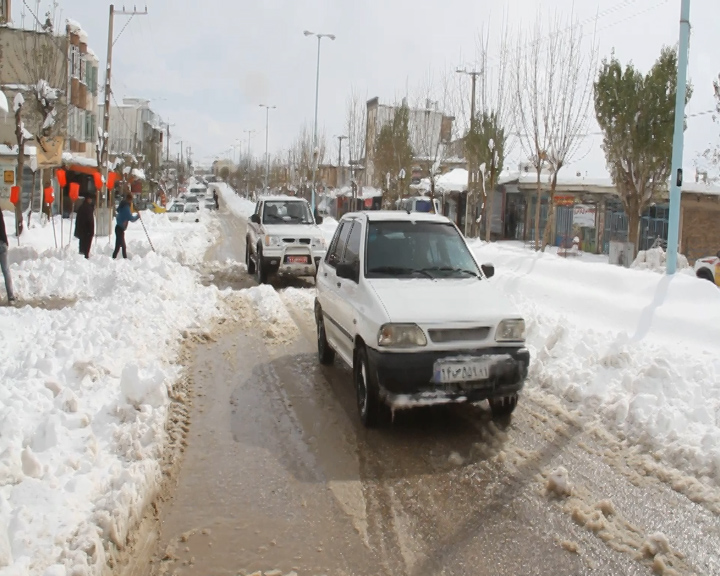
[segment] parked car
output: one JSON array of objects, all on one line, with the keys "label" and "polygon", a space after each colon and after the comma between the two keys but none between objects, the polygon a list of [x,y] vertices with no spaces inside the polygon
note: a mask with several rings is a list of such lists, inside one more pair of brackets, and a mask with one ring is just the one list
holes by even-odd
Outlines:
[{"label": "parked car", "polygon": [[708,280],[720,286],[720,250],[715,256],[712,256],[701,258],[696,261],[694,269],[697,277],[703,279]]},{"label": "parked car", "polygon": [[324,237],[318,226],[323,219],[313,217],[308,203],[305,199],[286,196],[266,196],[259,199],[255,212],[250,219],[246,241],[246,261],[249,273],[256,274],[259,283],[265,283],[272,274],[282,274],[311,277],[315,275],[319,261],[325,256],[326,244]]},{"label": "parked car", "polygon": [[182,221],[185,222],[199,222],[200,218],[200,211],[199,204],[187,202],[184,207],[184,211]]},{"label": "parked car", "polygon": [[185,207],[184,203],[180,203],[176,202],[171,205],[167,211],[169,221],[182,221]]},{"label": "parked car", "polygon": [[379,424],[388,412],[387,407],[488,400],[494,417],[508,416],[515,408],[528,371],[530,355],[525,343],[525,322],[511,302],[495,288],[490,280],[494,273],[493,265],[479,265],[460,231],[445,217],[432,214],[395,211],[349,213],[342,218],[318,271],[315,310],[319,362],[331,365],[336,355],[352,368],[361,423],[369,427]]},{"label": "parked car", "polygon": [[217,209],[216,206],[215,201],[211,199],[206,199],[204,202],[204,207],[206,210],[210,210],[212,211]]}]

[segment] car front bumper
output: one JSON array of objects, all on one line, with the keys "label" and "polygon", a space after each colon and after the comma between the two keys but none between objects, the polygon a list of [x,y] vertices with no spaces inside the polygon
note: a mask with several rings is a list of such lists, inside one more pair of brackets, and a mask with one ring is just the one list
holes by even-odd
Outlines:
[{"label": "car front bumper", "polygon": [[[389,404],[403,404],[408,405],[466,401],[475,402],[490,398],[508,396],[516,393],[522,389],[527,376],[530,359],[529,351],[523,347],[494,347],[470,350],[391,353],[368,349],[369,368],[377,374],[381,397]],[[436,362],[459,358],[486,359],[490,362],[488,379],[449,384],[442,384],[435,381]]]},{"label": "car front bumper", "polygon": [[[281,249],[269,251],[266,247],[263,252],[263,265],[272,272],[283,275],[300,276],[314,276],[319,265],[319,261],[325,254],[314,250],[310,246],[300,245],[292,245]],[[305,257],[306,262],[292,262],[293,257]]]}]

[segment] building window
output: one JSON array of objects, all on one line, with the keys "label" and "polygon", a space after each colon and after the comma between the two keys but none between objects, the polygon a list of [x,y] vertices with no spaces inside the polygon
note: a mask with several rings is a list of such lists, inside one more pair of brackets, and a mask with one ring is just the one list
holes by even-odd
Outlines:
[{"label": "building window", "polygon": [[87,84],[86,69],[87,71],[87,64],[84,58],[80,57],[79,62],[79,77],[80,81],[86,84]]},{"label": "building window", "polygon": [[91,79],[92,91],[93,95],[97,95],[98,89],[98,67],[96,66],[92,66],[91,71],[92,69],[92,81]]},{"label": "building window", "polygon": [[75,137],[75,110],[76,110],[74,106],[68,106],[68,135],[71,139]]},{"label": "building window", "polygon": [[95,143],[98,137],[97,134],[97,116],[94,114],[90,114],[91,124],[90,134],[89,137],[89,141]]},{"label": "building window", "polygon": [[90,112],[86,111],[85,114],[85,136],[84,140],[87,142],[91,142],[93,138],[93,134],[92,125],[93,116]]},{"label": "building window", "polygon": [[79,71],[80,67],[80,56],[79,47],[71,44],[71,77],[78,78]]}]

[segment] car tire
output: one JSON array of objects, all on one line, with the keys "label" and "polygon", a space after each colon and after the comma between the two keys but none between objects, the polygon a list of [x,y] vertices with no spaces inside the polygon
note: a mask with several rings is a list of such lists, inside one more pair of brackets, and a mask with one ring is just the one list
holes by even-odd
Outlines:
[{"label": "car tire", "polygon": [[358,410],[361,422],[366,428],[373,428],[378,426],[382,423],[383,404],[379,397],[379,389],[376,376],[371,372],[366,350],[363,345],[356,351],[353,369],[356,392]]},{"label": "car tire", "polygon": [[263,262],[262,250],[259,248],[256,254],[256,277],[258,284],[266,284],[268,280],[268,275]]},{"label": "car tire", "polygon": [[255,274],[255,263],[252,259],[252,256],[250,252],[250,244],[249,237],[246,241],[246,262],[247,270],[249,275]]},{"label": "car tire", "polygon": [[500,419],[509,417],[513,412],[517,406],[518,400],[518,394],[514,394],[509,396],[493,398],[489,399],[489,402],[493,418]]},{"label": "car tire", "polygon": [[715,280],[711,271],[707,268],[701,268],[697,270],[696,275],[698,278],[710,281],[714,284]]},{"label": "car tire", "polygon": [[321,310],[318,310],[317,315],[317,335],[318,357],[320,364],[325,365],[332,365],[335,358],[335,351],[332,349],[327,341],[324,323]]}]

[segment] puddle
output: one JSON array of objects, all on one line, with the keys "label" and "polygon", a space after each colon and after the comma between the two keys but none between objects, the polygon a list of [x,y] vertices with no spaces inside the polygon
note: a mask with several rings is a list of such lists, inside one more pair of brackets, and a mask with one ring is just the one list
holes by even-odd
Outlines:
[{"label": "puddle", "polygon": [[[17,308],[32,307],[30,308],[49,310],[59,310],[70,307],[76,304],[77,300],[75,299],[71,299],[52,297],[54,298],[30,299],[19,299],[12,307]],[[4,301],[1,306],[10,307],[6,301]]]}]

